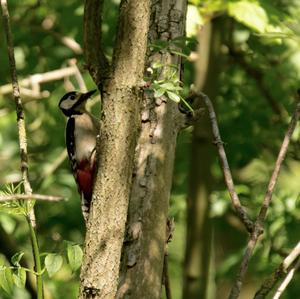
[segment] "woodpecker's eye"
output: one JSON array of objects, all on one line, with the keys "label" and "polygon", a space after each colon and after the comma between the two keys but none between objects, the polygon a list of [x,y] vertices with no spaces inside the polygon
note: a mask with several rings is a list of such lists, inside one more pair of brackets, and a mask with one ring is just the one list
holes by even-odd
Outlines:
[{"label": "woodpecker's eye", "polygon": [[71,100],[75,100],[76,96],[75,98],[75,95],[71,95],[70,98]]}]

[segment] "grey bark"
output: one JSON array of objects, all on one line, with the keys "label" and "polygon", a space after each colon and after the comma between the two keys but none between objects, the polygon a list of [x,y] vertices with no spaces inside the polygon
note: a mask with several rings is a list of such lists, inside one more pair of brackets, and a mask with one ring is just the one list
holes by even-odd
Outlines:
[{"label": "grey bark", "polygon": [[[178,126],[177,120],[180,113],[176,104],[165,98],[161,98],[156,100],[152,97],[145,97],[143,102],[142,125],[135,156],[135,170],[128,214],[127,233],[123,250],[119,289],[117,298],[146,298],[157,299],[161,297],[161,290],[164,258],[166,246],[168,210],[174,159]],[[149,43],[158,40],[169,40],[184,34],[186,7],[186,0],[164,0],[162,1],[152,1],[151,20],[149,35]],[[148,62],[159,61],[166,65],[173,63],[178,65],[180,75],[180,58],[169,53],[149,53]]]},{"label": "grey bark", "polygon": [[[97,153],[98,157],[98,170],[95,182],[91,210],[87,227],[83,265],[81,271],[81,284],[79,298],[105,298],[110,299],[115,297],[117,289],[121,251],[123,243],[125,226],[129,199],[135,149],[140,122],[141,91],[140,87],[143,77],[147,38],[147,34],[149,26],[150,0],[135,1],[134,0],[122,1],[120,6],[119,27],[114,56],[109,78],[101,82],[103,94],[102,103],[101,131]],[[99,72],[95,72],[93,76],[97,81]]]}]

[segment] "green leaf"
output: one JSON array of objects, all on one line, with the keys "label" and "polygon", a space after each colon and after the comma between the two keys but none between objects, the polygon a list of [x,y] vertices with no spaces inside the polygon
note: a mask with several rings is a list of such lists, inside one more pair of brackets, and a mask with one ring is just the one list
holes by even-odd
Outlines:
[{"label": "green leaf", "polygon": [[179,51],[174,50],[170,50],[170,53],[177,55],[182,57],[187,58],[190,56],[188,55],[187,55]]},{"label": "green leaf", "polygon": [[164,83],[160,85],[160,87],[166,89],[164,90],[169,90],[173,91],[171,90],[176,90],[176,86],[172,83],[170,82],[166,82],[168,83]]},{"label": "green leaf", "polygon": [[165,49],[168,45],[168,41],[158,40],[155,41],[148,46],[154,50],[159,51]]},{"label": "green leaf", "polygon": [[157,62],[153,62],[151,65],[153,69],[158,69],[163,67],[165,65],[160,62],[158,60]]},{"label": "green leaf", "polygon": [[254,30],[260,33],[264,33],[266,30],[269,23],[268,17],[266,12],[263,7],[261,7],[259,3],[254,1],[241,0],[243,1],[231,2],[228,5],[228,12],[230,16],[231,16],[241,23]]},{"label": "green leaf", "polygon": [[175,102],[178,103],[180,102],[180,96],[173,92],[167,91],[167,94],[169,98],[170,99]]},{"label": "green leaf", "polygon": [[6,268],[2,270],[0,270],[0,284],[3,289],[9,294],[11,295],[13,291],[13,278],[12,271],[10,268]]},{"label": "green leaf", "polygon": [[63,259],[61,255],[57,254],[48,254],[45,259],[45,266],[49,275],[49,277],[51,277],[60,270],[61,267],[63,263]]},{"label": "green leaf", "polygon": [[162,96],[166,91],[166,90],[162,88],[157,88],[159,89],[154,90],[154,97],[157,98]]},{"label": "green leaf", "polygon": [[14,266],[20,267],[20,264],[19,263],[22,258],[24,254],[24,252],[19,252],[15,254],[14,254],[11,259],[11,261]]},{"label": "green leaf", "polygon": [[16,286],[20,288],[24,288],[25,287],[26,279],[26,272],[24,268],[21,267],[16,270],[18,271],[13,274],[13,279]]},{"label": "green leaf", "polygon": [[82,261],[83,253],[81,247],[78,245],[76,245],[68,243],[67,246],[67,255],[70,266],[73,272],[80,268]]}]

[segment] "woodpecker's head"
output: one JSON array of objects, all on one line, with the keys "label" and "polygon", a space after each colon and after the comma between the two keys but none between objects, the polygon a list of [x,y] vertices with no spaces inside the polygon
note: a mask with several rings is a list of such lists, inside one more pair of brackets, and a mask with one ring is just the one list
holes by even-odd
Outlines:
[{"label": "woodpecker's head", "polygon": [[78,114],[81,114],[85,112],[85,106],[87,99],[89,99],[91,95],[95,93],[96,91],[97,90],[93,90],[86,93],[82,93],[74,91],[70,92],[69,92],[62,97],[59,103],[59,107],[65,115],[70,117],[70,116]]}]

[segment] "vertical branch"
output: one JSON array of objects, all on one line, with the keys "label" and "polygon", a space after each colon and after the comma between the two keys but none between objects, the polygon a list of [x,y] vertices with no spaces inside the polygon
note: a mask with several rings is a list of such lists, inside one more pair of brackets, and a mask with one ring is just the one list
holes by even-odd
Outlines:
[{"label": "vertical branch", "polygon": [[[163,272],[163,264],[165,253],[166,234],[163,234],[167,224],[170,193],[177,134],[178,130],[176,120],[179,114],[178,105],[164,98],[154,99],[152,95],[148,94],[144,96],[141,117],[142,123],[136,150],[134,175],[131,192],[128,213],[126,242],[124,242],[118,294],[117,299],[149,298],[154,299],[161,298],[161,287]],[[151,0],[151,6],[150,25],[148,35],[148,43],[152,43],[158,40],[169,41],[183,35],[185,21],[187,0],[165,0],[161,1]],[[155,53],[148,51],[147,66],[154,62],[159,62],[166,66],[162,72],[161,80],[170,64],[178,66],[178,77],[181,69],[179,57],[168,52]],[[115,60],[118,69],[124,64],[128,70],[130,67],[124,55],[121,59]],[[127,44],[135,51],[133,41],[127,38],[123,47]]]},{"label": "vertical branch", "polygon": [[[285,158],[288,147],[293,133],[297,124],[300,114],[300,100],[297,104],[291,119],[288,129],[286,133],[276,161],[274,169],[270,180],[269,183],[266,194],[264,198],[263,203],[258,216],[257,219],[257,223],[261,225],[265,219],[272,197],[272,196],[277,180],[281,167],[282,163]],[[300,91],[298,91],[299,93],[299,98],[300,96]]]},{"label": "vertical branch", "polygon": [[[10,23],[9,13],[6,0],[1,0],[1,6],[4,30],[6,38],[8,55],[13,89],[13,97],[15,102],[16,108],[17,121],[19,140],[20,153],[21,167],[22,179],[24,187],[24,191],[26,195],[32,194],[32,190],[31,185],[29,179],[28,162],[27,141],[25,125],[25,118],[20,92],[17,75],[15,58],[12,34],[11,30]],[[36,271],[38,272],[37,279],[37,287],[38,299],[43,299],[43,284],[41,274],[40,257],[37,248],[37,240],[35,237],[35,243],[32,238],[32,246],[35,263]],[[36,226],[34,210],[32,208],[28,215],[29,219],[29,225],[31,236],[33,231],[35,235],[35,226]]]},{"label": "vertical branch", "polygon": [[13,89],[13,95],[16,107],[17,120],[19,140],[21,167],[22,177],[24,185],[24,190],[26,194],[32,194],[32,189],[29,181],[28,170],[28,165],[27,142],[25,126],[24,114],[22,102],[20,95],[20,90],[19,88],[15,61],[14,50],[12,35],[10,24],[8,8],[7,7],[7,0],[1,0],[2,15],[5,34],[7,43],[7,47],[9,62],[11,76]]},{"label": "vertical branch", "polygon": [[102,32],[101,28],[102,24],[102,12],[104,0],[86,0],[84,8],[84,53],[87,67],[92,77],[98,86],[102,84],[104,79],[107,78],[109,70],[109,64],[103,50],[102,43]]},{"label": "vertical branch", "polygon": [[[103,60],[96,62],[90,60],[97,73],[91,74],[98,85],[103,96],[102,105],[101,131],[97,148],[97,160],[98,164],[94,187],[90,214],[87,226],[84,255],[81,271],[80,299],[110,299],[115,298],[119,281],[119,271],[131,186],[134,165],[134,156],[140,123],[140,106],[142,99],[141,84],[143,76],[147,46],[147,35],[149,26],[150,6],[150,0],[129,1],[121,1],[120,8],[118,37],[114,49],[114,59],[113,66],[114,72],[110,73],[110,78],[106,77],[101,68],[104,64],[104,72],[107,66]],[[94,48],[94,42],[101,52],[99,41],[101,37],[99,23],[99,18],[101,14],[102,1],[91,0],[85,2],[85,51],[87,60],[96,55],[100,55]],[[88,32],[93,33],[93,38],[88,37]]]}]

